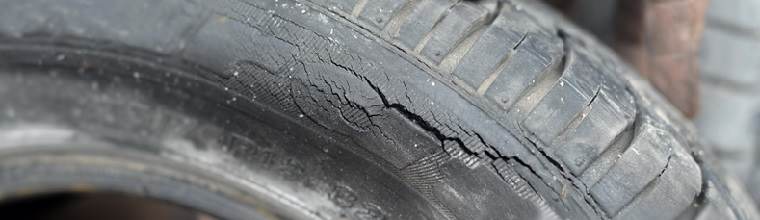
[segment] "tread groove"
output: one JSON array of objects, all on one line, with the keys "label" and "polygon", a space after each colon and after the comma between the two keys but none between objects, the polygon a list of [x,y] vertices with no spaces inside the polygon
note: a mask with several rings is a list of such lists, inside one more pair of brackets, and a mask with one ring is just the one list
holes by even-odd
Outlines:
[{"label": "tread groove", "polygon": [[357,2],[352,10],[351,15],[353,17],[358,17],[364,9],[367,4],[369,0],[357,0]]},{"label": "tread groove", "polygon": [[[579,177],[586,185],[591,186],[600,180],[607,171],[612,168],[619,158],[618,155],[620,155],[628,149],[633,143],[635,138],[640,132],[643,121],[642,114],[637,106],[634,110],[634,118],[632,123],[615,137],[614,141],[601,152],[596,159],[580,172],[582,173]],[[590,170],[596,170],[602,172],[591,173],[587,172]]]},{"label": "tread groove", "polygon": [[568,136],[568,132],[578,127],[581,123],[588,115],[591,111],[593,107],[593,105],[597,98],[600,94],[601,90],[601,86],[596,88],[594,93],[590,100],[587,102],[583,110],[579,112],[573,118],[567,125],[567,126],[563,128],[561,132],[559,134],[557,139],[561,140],[562,139]]},{"label": "tread groove", "polygon": [[518,97],[516,102],[507,108],[512,108],[513,105],[517,112],[528,113],[532,111],[543,97],[545,96],[560,79],[563,74],[569,66],[575,59],[574,55],[569,50],[565,44],[565,42],[563,42],[565,52],[561,61],[557,63],[542,74],[534,84],[523,91],[521,93]]},{"label": "tread groove", "polygon": [[479,87],[477,89],[477,94],[482,96],[485,95],[485,94],[488,89],[493,83],[500,75],[507,66],[511,57],[513,52],[510,52],[510,54],[506,56],[500,61],[498,66],[494,69],[487,79],[483,81]]},{"label": "tread groove", "polygon": [[398,36],[401,28],[404,22],[408,20],[408,18],[413,10],[421,1],[417,0],[410,0],[405,3],[398,12],[394,14],[390,20],[383,29],[383,32],[387,33],[390,36],[394,38]]},{"label": "tread groove", "polygon": [[651,180],[645,185],[643,189],[638,192],[637,193],[633,198],[624,205],[621,207],[619,211],[613,214],[610,215],[615,216],[617,216],[622,212],[632,206],[637,199],[642,197],[642,195],[646,195],[645,194],[654,190],[656,185],[660,180],[663,174],[670,168],[670,164],[672,161],[673,153],[673,149],[671,148],[670,147],[669,152],[665,166],[662,170],[655,178]]},{"label": "tread groove", "polygon": [[[475,28],[475,30],[470,32],[456,44],[456,45],[442,60],[439,65],[439,69],[443,72],[448,73],[452,73],[460,61],[464,56],[473,46],[480,36],[485,32],[485,28]],[[480,27],[485,27],[484,25]]]},{"label": "tread groove", "polygon": [[463,57],[473,48],[475,44],[496,19],[501,11],[502,3],[497,1],[495,8],[491,9],[487,14],[480,19],[474,22],[464,36],[458,40],[452,50],[448,52],[440,62],[439,67],[443,73],[452,73]]},{"label": "tread groove", "polygon": [[753,30],[749,28],[743,27],[730,22],[724,21],[723,19],[715,18],[705,18],[706,25],[717,30],[721,30],[725,32],[732,33],[735,35],[753,40],[760,40],[760,30]]},{"label": "tread groove", "polygon": [[413,51],[418,54],[422,51],[427,44],[427,43],[432,37],[433,33],[435,33],[440,27],[441,22],[451,13],[453,8],[461,3],[461,0],[454,4],[453,4],[448,8],[445,11],[436,21],[431,30],[427,33],[425,35],[418,43],[415,47]]},{"label": "tread groove", "polygon": [[510,59],[514,53],[517,48],[524,42],[528,35],[526,33],[517,44],[513,47],[509,54],[502,59],[494,70],[490,73],[488,78],[482,82],[476,91],[478,95],[484,96],[488,89],[493,83],[500,75],[509,63]]}]

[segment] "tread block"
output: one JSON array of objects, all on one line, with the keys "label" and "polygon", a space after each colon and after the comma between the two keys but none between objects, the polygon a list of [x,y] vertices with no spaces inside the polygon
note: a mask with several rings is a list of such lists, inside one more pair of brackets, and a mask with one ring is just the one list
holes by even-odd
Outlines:
[{"label": "tread block", "polygon": [[[517,21],[522,17],[515,18],[514,14],[506,13],[497,17],[493,24],[491,24],[475,43],[473,47],[466,53],[453,73],[474,88],[476,88],[484,81],[488,78],[491,73],[497,69],[501,62],[509,56],[520,41],[525,33],[512,30],[506,28],[513,26],[512,22]],[[526,41],[531,41],[534,39],[529,37]]]},{"label": "tread block", "polygon": [[413,48],[432,30],[436,23],[443,15],[453,2],[450,0],[425,0],[417,4],[404,22],[399,28],[397,38],[401,44],[409,48]]},{"label": "tread block", "polygon": [[754,85],[760,81],[760,64],[756,61],[760,59],[760,53],[756,53],[760,50],[760,41],[709,28],[704,31],[699,60],[699,65],[702,70],[702,74],[732,83],[743,85]]},{"label": "tread block", "polygon": [[[533,110],[523,121],[523,125],[547,145],[551,144],[559,135],[571,128],[573,122],[577,122],[576,117],[584,117],[580,113],[587,111],[595,95],[605,89],[612,91],[621,91],[615,83],[610,83],[603,73],[592,64],[585,55],[581,53],[569,52],[567,60],[566,68],[558,81],[554,83],[547,94],[538,102]],[[608,106],[620,109],[632,109],[632,98],[628,104],[616,104],[610,101]],[[616,99],[629,94],[622,92],[617,92],[610,95],[611,99]],[[550,63],[549,58],[542,62]]]},{"label": "tread block", "polygon": [[672,142],[673,136],[665,135],[661,129],[655,127],[650,124],[643,124],[639,133],[634,139],[630,147],[622,154],[614,165],[608,171],[604,177],[591,187],[590,193],[601,207],[608,215],[613,216],[627,204],[631,202],[649,183],[657,178],[661,171],[666,168],[671,152],[673,148],[679,148],[682,146],[673,146]]},{"label": "tread block", "polygon": [[398,10],[402,8],[405,3],[406,5],[407,0],[367,0],[366,4],[363,8],[358,17],[361,20],[366,22],[379,29],[381,29],[388,23]]},{"label": "tread block", "polygon": [[[715,1],[709,1],[707,13],[708,19],[718,19],[735,27],[752,31],[760,31],[760,23],[756,22],[760,19],[760,14],[757,13],[760,8],[760,1],[752,0],[719,0]],[[708,27],[707,30],[712,29]]]},{"label": "tread block", "polygon": [[539,139],[545,143],[549,143],[563,131],[579,113],[580,114],[589,102],[591,98],[584,94],[578,89],[564,79],[560,79],[549,92],[537,105],[535,109],[524,119],[523,126],[536,135]]},{"label": "tread block", "polygon": [[438,63],[470,32],[477,23],[483,20],[487,14],[486,10],[478,5],[466,3],[460,3],[450,9],[448,14],[440,21],[429,35],[427,42],[420,42],[425,44],[420,53],[436,63]]},{"label": "tread block", "polygon": [[[536,50],[544,46],[542,44],[561,43],[544,41],[528,36],[509,59],[501,71],[498,76],[486,91],[485,95],[506,110],[511,107],[525,90],[534,85],[547,71],[553,64],[561,60],[562,53],[559,49],[549,50]],[[466,79],[463,75],[462,79],[466,81],[477,81],[470,79]]]},{"label": "tread block", "polygon": [[[757,103],[758,99],[756,92],[749,92],[737,93],[733,84],[722,85],[702,82],[700,86],[701,99],[699,108],[700,112],[695,121],[696,126],[701,129],[700,137],[708,141],[716,152],[720,152],[721,163],[726,170],[730,170],[735,176],[748,179],[757,170],[755,160],[757,150],[756,146],[758,133],[757,127],[758,123],[757,117],[759,112]],[[731,75],[726,72],[725,76]]]},{"label": "tread block", "polygon": [[654,184],[650,190],[642,192],[642,194],[618,214],[614,219],[675,219],[697,196],[701,190],[701,174],[700,169],[689,153],[681,147],[673,147],[673,154],[668,165],[668,167]]},{"label": "tread block", "polygon": [[[569,63],[563,73],[562,79],[565,79],[577,88],[583,93],[589,96],[593,96],[594,93],[601,88],[609,88],[609,91],[622,91],[624,88],[614,81],[611,81],[609,76],[604,73],[611,70],[602,70],[598,62],[600,61],[592,61],[587,54],[583,52],[579,52],[572,50],[566,55],[571,57],[568,61]],[[618,92],[607,95],[616,96],[623,93],[621,92]]]},{"label": "tread block", "polygon": [[554,142],[557,154],[564,162],[567,167],[576,175],[580,175],[606,148],[610,146],[619,134],[633,123],[635,113],[633,108],[620,108],[616,106],[619,104],[626,105],[631,105],[630,102],[617,103],[608,96],[606,92],[602,89],[590,106],[590,110],[582,119],[579,126],[567,132],[565,138],[568,140],[559,140]]}]

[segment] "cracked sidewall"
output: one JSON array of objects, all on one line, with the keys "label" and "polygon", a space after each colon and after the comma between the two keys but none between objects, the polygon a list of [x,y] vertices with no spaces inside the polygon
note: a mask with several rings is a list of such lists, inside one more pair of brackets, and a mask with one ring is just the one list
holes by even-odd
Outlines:
[{"label": "cracked sidewall", "polygon": [[[679,119],[659,101],[636,91],[652,89],[624,76],[633,74],[609,53],[548,12],[534,12],[519,1],[482,2],[452,1],[450,5],[391,0],[377,1],[244,1],[231,0],[103,1],[60,0],[54,2],[27,0],[0,10],[0,62],[3,72],[2,103],[14,103],[3,110],[4,126],[40,124],[72,130],[118,146],[130,142],[132,149],[242,182],[244,191],[261,189],[302,210],[315,219],[507,219],[566,218],[572,219],[674,217],[689,209],[700,192],[700,169],[688,151],[694,143]],[[450,14],[452,18],[430,22],[430,30],[419,29],[429,13]],[[385,33],[390,29],[402,31],[405,18],[411,26],[403,37]],[[424,36],[417,46],[410,46],[406,36]],[[511,44],[498,45],[488,40],[504,40]]]}]

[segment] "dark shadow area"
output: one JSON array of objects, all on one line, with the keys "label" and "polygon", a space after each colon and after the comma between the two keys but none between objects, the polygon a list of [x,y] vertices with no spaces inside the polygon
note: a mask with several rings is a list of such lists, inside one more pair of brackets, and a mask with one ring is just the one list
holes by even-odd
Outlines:
[{"label": "dark shadow area", "polygon": [[115,193],[100,192],[92,193],[52,193],[22,197],[5,201],[0,204],[0,219],[48,220],[155,220],[213,220],[217,219],[199,211],[157,200]]}]

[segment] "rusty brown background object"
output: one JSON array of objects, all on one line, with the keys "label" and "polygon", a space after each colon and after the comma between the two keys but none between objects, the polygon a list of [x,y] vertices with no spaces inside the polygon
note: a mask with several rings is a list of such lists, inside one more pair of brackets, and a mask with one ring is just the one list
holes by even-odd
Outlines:
[{"label": "rusty brown background object", "polygon": [[679,109],[688,117],[692,117],[696,114],[698,103],[698,84],[697,53],[704,22],[704,15],[708,0],[625,0],[619,2],[616,23],[619,28],[616,34],[615,49],[636,68]]}]

